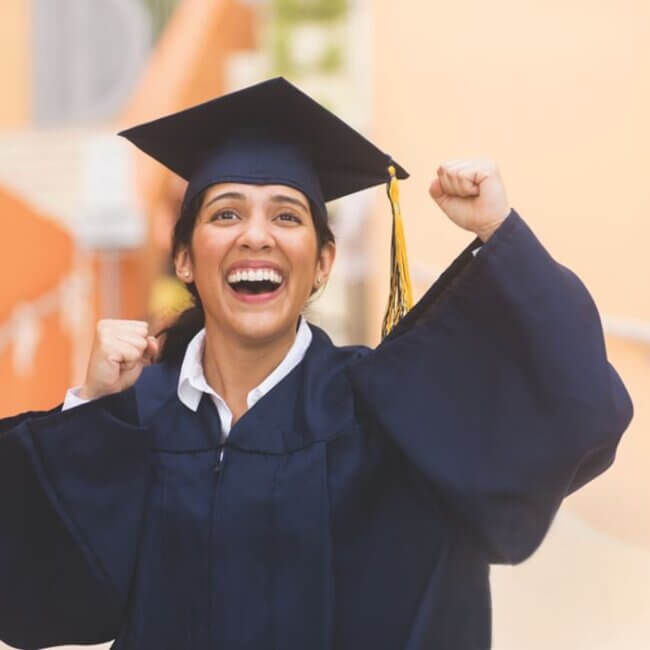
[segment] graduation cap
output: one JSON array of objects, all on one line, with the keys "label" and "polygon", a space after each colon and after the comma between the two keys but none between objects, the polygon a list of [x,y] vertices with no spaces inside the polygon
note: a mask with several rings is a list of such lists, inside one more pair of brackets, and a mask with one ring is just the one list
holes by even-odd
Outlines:
[{"label": "graduation cap", "polygon": [[167,116],[124,130],[118,133],[189,182],[183,202],[189,202],[211,184],[223,182],[287,185],[301,191],[322,214],[327,215],[324,203],[386,182],[393,213],[393,229],[391,251],[391,285],[389,301],[382,329],[385,336],[411,307],[412,296],[400,209],[397,179],[408,178],[408,173],[385,153],[342,120],[283,78],[274,78]]}]

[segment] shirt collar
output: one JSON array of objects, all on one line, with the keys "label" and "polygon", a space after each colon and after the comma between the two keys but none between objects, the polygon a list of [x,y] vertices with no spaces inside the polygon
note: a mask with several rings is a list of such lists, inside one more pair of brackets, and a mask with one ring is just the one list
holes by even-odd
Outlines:
[{"label": "shirt collar", "polygon": [[[206,393],[219,400],[224,401],[209,385],[205,377],[202,360],[205,341],[205,329],[201,329],[192,339],[187,346],[181,367],[177,390],[178,399],[192,411],[197,411],[202,395]],[[281,362],[261,383],[250,391],[247,396],[247,406],[251,407],[295,368],[302,360],[312,340],[312,332],[305,319],[300,316],[300,321],[294,342]]]}]

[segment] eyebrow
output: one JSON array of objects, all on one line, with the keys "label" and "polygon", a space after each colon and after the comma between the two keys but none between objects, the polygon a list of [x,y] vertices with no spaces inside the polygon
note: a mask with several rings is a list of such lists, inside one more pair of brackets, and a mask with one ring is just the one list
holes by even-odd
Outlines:
[{"label": "eyebrow", "polygon": [[[308,208],[303,201],[290,196],[278,194],[271,197],[270,201],[274,203],[289,203],[300,207],[305,211],[309,212]],[[213,197],[205,204],[204,208],[206,208],[213,203],[219,200],[227,199],[244,200],[247,198],[244,194],[237,192],[224,192]]]},{"label": "eyebrow", "polygon": [[298,199],[289,196],[283,195],[274,195],[270,200],[275,203],[288,203],[296,205],[300,207],[305,211],[309,212],[308,207],[304,203],[304,202]]},{"label": "eyebrow", "polygon": [[227,193],[222,193],[215,196],[210,199],[204,206],[204,208],[208,207],[208,206],[217,201],[223,199],[230,199],[245,200],[246,198],[244,194],[236,192],[225,192]]}]

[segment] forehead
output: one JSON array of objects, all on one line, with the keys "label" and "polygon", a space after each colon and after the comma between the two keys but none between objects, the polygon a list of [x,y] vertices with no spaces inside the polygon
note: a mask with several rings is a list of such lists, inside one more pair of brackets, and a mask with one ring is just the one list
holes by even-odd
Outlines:
[{"label": "forehead", "polygon": [[229,194],[231,199],[233,194],[241,195],[242,199],[247,201],[260,202],[266,201],[278,197],[285,197],[299,201],[307,207],[309,205],[308,200],[304,193],[292,187],[280,184],[264,185],[243,183],[227,182],[210,185],[206,190],[204,197],[204,204],[218,197],[223,194]]}]

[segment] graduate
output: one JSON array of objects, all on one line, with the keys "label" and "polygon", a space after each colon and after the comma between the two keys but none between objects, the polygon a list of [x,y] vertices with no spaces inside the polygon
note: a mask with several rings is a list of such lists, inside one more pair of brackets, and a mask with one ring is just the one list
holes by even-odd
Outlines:
[{"label": "graduate", "polygon": [[[540,545],[564,497],[607,469],[633,412],[629,396],[606,356],[599,314],[579,278],[553,260],[509,203],[497,167],[489,161],[452,161],[439,167],[429,192],[447,217],[477,237],[412,309],[396,186],[407,172],[367,140],[285,80],[274,79],[122,132],[129,140],[189,182],[172,244],[176,272],[196,301],[159,340],[139,321],[100,321],[84,384],[67,395],[64,407],[0,420],[0,640],[21,649],[115,641],[116,650],[466,650],[490,648],[489,564],[522,562]],[[327,222],[327,201],[386,182],[394,216],[391,298],[379,347],[339,347],[301,315],[306,303],[327,281],[337,250]]]}]

